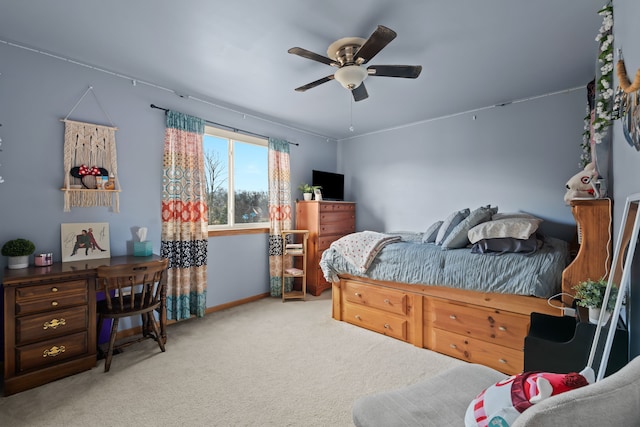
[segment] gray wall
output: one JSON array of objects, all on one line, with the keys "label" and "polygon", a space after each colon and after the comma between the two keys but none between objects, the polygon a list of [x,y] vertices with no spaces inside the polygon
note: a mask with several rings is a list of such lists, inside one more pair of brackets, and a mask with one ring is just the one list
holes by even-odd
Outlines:
[{"label": "gray wall", "polygon": [[[613,174],[612,178],[614,189],[614,212],[615,236],[617,237],[623,209],[628,195],[640,192],[640,153],[628,145],[622,131],[621,123],[616,122],[612,128],[613,135],[612,150]],[[636,0],[614,0],[614,43],[616,48],[622,48],[626,67],[630,80],[634,77],[637,69],[640,68],[640,43],[638,39],[637,19],[640,15],[640,3]],[[636,250],[631,280],[630,313],[629,325],[632,337],[630,353],[634,355],[640,355],[640,250]]]},{"label": "gray wall", "polygon": [[[146,225],[155,254],[159,252],[161,227],[162,154],[164,133],[164,112],[149,107],[151,103],[264,135],[285,139],[301,145],[291,147],[292,186],[298,196],[297,187],[303,181],[310,182],[312,169],[335,171],[337,154],[336,142],[263,120],[228,109],[215,107],[207,103],[181,98],[169,91],[143,84],[133,85],[131,81],[83,66],[9,45],[0,44],[0,136],[3,141],[0,154],[0,175],[6,181],[0,185],[0,243],[19,237],[29,238],[37,245],[36,252],[54,252],[54,261],[60,261],[60,224],[79,222],[108,222],[110,226],[111,251],[114,256],[132,253],[133,230]],[[63,159],[64,124],[60,120],[66,117],[89,86],[93,86],[96,97],[90,92],[71,114],[70,119],[109,125],[109,120],[100,107],[104,109],[117,129],[116,135],[119,179],[122,190],[120,197],[120,213],[114,213],[108,208],[74,208],[68,213],[63,212],[63,194],[60,190],[64,180]],[[214,237],[209,239],[207,307],[214,306],[269,292],[268,251],[268,238],[266,234]],[[6,257],[0,257],[0,276],[6,264]]]},{"label": "gray wall", "polygon": [[454,210],[490,204],[504,212],[525,211],[545,219],[546,232],[569,240],[575,231],[573,218],[563,199],[567,179],[580,170],[578,163],[587,89],[580,89],[536,99],[430,121],[396,130],[340,141],[339,154],[348,185],[347,193],[358,203],[357,229],[423,231],[436,220],[442,219]]}]

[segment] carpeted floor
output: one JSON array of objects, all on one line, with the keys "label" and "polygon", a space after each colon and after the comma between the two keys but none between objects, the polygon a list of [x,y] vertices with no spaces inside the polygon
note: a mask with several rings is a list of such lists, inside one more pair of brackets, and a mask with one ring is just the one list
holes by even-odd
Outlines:
[{"label": "carpeted floor", "polygon": [[127,348],[113,359],[110,372],[103,373],[103,360],[94,369],[30,390],[0,399],[0,426],[129,426],[146,424],[157,426],[351,426],[351,406],[355,398],[362,395],[395,388],[421,380],[464,362],[331,319],[331,292],[326,292],[319,297],[308,297],[306,301],[291,300],[284,303],[279,298],[268,298],[173,325],[168,328],[167,352],[161,354],[155,342],[149,340]]}]

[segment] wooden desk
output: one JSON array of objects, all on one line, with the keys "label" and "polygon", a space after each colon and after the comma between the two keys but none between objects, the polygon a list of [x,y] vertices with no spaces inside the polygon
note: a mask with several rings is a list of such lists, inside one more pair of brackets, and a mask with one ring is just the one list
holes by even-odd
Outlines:
[{"label": "wooden desk", "polygon": [[[4,295],[4,392],[5,396],[36,387],[49,382],[93,368],[96,364],[97,355],[96,294],[96,268],[105,265],[133,264],[160,259],[156,254],[148,257],[122,256],[109,258],[59,263],[44,267],[31,266],[24,269],[5,269],[2,284]],[[165,338],[166,313],[161,313],[161,335]]]}]

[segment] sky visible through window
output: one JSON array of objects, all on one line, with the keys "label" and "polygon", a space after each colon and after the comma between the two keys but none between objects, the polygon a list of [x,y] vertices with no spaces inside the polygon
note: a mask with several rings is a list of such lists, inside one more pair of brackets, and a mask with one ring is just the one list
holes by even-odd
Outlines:
[{"label": "sky visible through window", "polygon": [[[235,191],[267,191],[268,177],[267,147],[244,143],[236,143],[234,152],[235,160],[235,174],[234,183]],[[226,175],[228,171],[227,139],[204,134],[204,147],[205,151],[211,150],[215,151],[220,162],[223,167]]]}]

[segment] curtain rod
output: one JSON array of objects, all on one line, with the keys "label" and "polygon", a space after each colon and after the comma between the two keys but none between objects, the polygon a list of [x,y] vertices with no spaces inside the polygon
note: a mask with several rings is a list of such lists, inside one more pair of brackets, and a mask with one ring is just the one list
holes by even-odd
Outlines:
[{"label": "curtain rod", "polygon": [[[205,119],[204,121],[208,124],[219,126],[232,130],[234,132],[239,132],[244,133],[249,135],[266,139],[269,139],[269,137],[249,131],[244,130],[236,128],[226,125],[211,121]],[[160,107],[155,105],[156,104],[151,104],[150,107],[156,109],[165,111],[165,113],[169,111],[169,109]],[[296,143],[287,141],[289,144],[299,146],[299,143]]]}]

